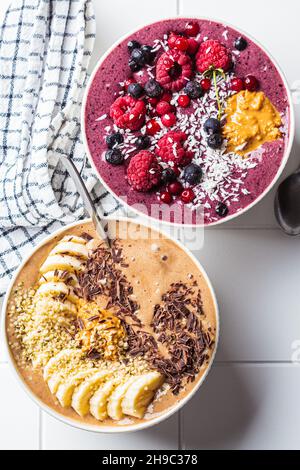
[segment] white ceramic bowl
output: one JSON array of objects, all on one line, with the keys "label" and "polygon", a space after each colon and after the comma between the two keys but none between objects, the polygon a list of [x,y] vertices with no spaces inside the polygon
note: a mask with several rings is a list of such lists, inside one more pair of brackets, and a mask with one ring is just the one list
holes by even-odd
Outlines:
[{"label": "white ceramic bowl", "polygon": [[[289,137],[283,158],[276,174],[272,181],[258,197],[250,204],[239,211],[215,222],[208,224],[184,224],[184,227],[209,227],[227,222],[243,214],[252,208],[266,196],[276,183],[280,177],[285,167],[291,151],[295,134],[295,118],[292,97],[286,78],[281,68],[275,59],[263,45],[249,34],[231,24],[218,19],[205,17],[198,17],[179,16],[171,18],[164,18],[161,20],[177,20],[181,18],[191,20],[195,19],[213,21],[234,29],[241,35],[249,39],[261,49],[270,59],[276,68],[284,84],[290,110]],[[152,219],[152,217],[134,207],[126,204],[123,199],[115,194],[103,179],[95,165],[92,157],[90,153],[86,137],[85,122],[85,111],[89,90],[96,74],[103,62],[114,49],[128,37],[134,34],[142,28],[149,26],[155,22],[143,25],[129,32],[114,43],[98,61],[91,75],[84,94],[81,116],[81,124],[83,131],[83,140],[86,152],[88,156],[91,165],[95,173],[99,178],[105,189],[109,192],[118,200],[121,205],[127,205],[128,208],[139,215]],[[164,220],[159,220],[159,223],[176,226],[183,226],[182,224],[169,222]]]},{"label": "white ceramic bowl", "polygon": [[[173,239],[171,240],[188,255],[199,269],[205,280],[210,290],[214,304],[216,317],[216,336],[215,347],[209,364],[204,374],[189,394],[184,397],[177,405],[159,416],[148,421],[127,426],[96,426],[68,418],[48,406],[31,391],[19,372],[14,360],[13,355],[9,347],[6,329],[6,322],[8,302],[15,281],[25,265],[37,250],[57,236],[58,236],[66,230],[86,222],[91,222],[90,218],[63,227],[46,238],[38,245],[30,253],[23,261],[14,276],[7,290],[2,309],[2,330],[4,338],[4,343],[10,366],[18,382],[33,401],[44,411],[61,421],[74,427],[89,431],[104,433],[115,433],[135,431],[141,430],[155,425],[168,418],[175,413],[186,404],[197,391],[205,380],[214,360],[218,344],[219,334],[219,312],[216,297],[210,281],[205,271],[199,262],[187,248],[181,243]],[[120,218],[117,220],[133,223],[130,219]],[[155,229],[158,233],[163,233],[167,238],[171,238],[162,232]],[[148,225],[139,223],[139,225]]]}]

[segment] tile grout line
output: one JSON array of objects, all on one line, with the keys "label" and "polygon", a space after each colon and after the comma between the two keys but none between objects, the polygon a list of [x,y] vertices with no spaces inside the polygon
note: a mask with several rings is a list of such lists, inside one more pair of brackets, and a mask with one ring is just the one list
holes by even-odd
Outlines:
[{"label": "tile grout line", "polygon": [[180,15],[180,0],[176,0],[176,15]]}]

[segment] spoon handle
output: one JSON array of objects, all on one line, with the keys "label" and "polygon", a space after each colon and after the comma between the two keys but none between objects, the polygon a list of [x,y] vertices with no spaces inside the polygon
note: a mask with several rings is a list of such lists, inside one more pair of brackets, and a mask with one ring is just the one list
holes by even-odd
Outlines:
[{"label": "spoon handle", "polygon": [[82,199],[85,207],[94,224],[96,231],[100,238],[111,248],[111,241],[106,232],[102,213],[100,218],[100,215],[93,202],[82,178],[73,162],[64,154],[60,156],[60,159],[67,170],[69,174],[73,180],[75,184],[76,188]]}]

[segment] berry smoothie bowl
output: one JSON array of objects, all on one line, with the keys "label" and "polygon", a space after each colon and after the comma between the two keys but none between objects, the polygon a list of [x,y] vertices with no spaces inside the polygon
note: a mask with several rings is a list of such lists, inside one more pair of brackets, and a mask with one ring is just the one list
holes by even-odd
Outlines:
[{"label": "berry smoothie bowl", "polygon": [[168,223],[198,226],[219,224],[244,212],[254,205],[269,191],[281,174],[290,153],[294,135],[294,116],[291,97],[286,80],[270,55],[257,43],[247,35],[225,24],[205,19],[178,18],[161,21],[145,26],[121,39],[99,60],[86,91],[82,111],[82,121],[85,145],[92,166],[106,188],[118,199],[137,212]]}]

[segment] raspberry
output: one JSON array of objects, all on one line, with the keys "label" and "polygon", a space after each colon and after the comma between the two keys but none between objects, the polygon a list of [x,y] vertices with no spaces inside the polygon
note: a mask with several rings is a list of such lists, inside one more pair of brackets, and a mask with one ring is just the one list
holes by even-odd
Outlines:
[{"label": "raspberry", "polygon": [[187,80],[189,80],[192,75],[192,62],[190,57],[186,54],[178,50],[170,50],[170,51],[163,53],[160,57],[157,62],[156,71],[156,80],[168,91],[178,91],[183,88]]},{"label": "raspberry", "polygon": [[145,104],[142,100],[138,100],[130,96],[121,96],[111,105],[110,110],[110,115],[115,123],[119,128],[128,129],[134,131],[139,129],[143,126],[145,118],[146,110]]},{"label": "raspberry", "polygon": [[147,151],[141,151],[132,158],[129,164],[127,171],[127,175],[129,184],[137,191],[146,192],[151,190],[155,186],[159,184],[161,179],[161,168],[156,158],[151,152]]},{"label": "raspberry", "polygon": [[196,57],[196,65],[199,72],[203,73],[211,67],[213,67],[216,69],[220,68],[224,71],[227,71],[231,65],[231,55],[227,48],[218,41],[216,40],[208,40],[201,43]]},{"label": "raspberry", "polygon": [[172,162],[180,165],[180,163],[184,160],[186,153],[183,147],[183,143],[187,138],[186,133],[179,131],[170,131],[163,136],[157,143],[157,154],[163,161],[168,162]]}]

